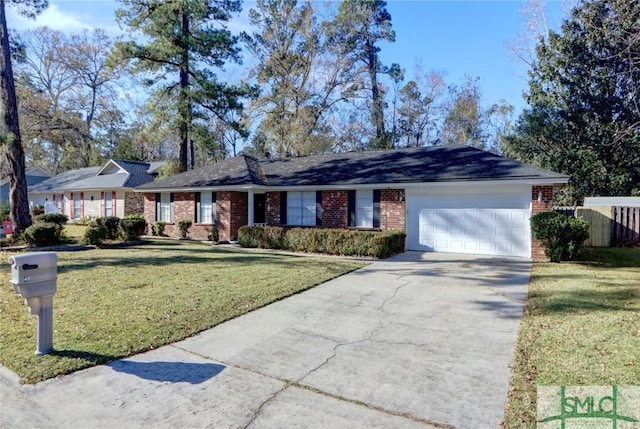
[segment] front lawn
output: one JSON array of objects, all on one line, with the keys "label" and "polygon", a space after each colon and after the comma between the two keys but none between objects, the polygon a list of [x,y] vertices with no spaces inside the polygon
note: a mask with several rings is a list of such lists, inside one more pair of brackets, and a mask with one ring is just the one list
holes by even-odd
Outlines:
[{"label": "front lawn", "polygon": [[0,252],[0,363],[18,374],[24,382],[32,383],[87,367],[132,355],[178,341],[215,325],[363,266],[360,262],[329,258],[318,258],[255,252],[204,245],[200,243],[157,240],[145,245],[121,249],[100,249],[71,252],[58,252],[58,290],[54,298],[54,353],[44,356],[34,356],[36,318],[28,315],[28,309],[13,291],[10,284],[9,252]]},{"label": "front lawn", "polygon": [[529,296],[521,326],[515,359],[515,365],[505,423],[505,428],[536,428],[536,385],[640,385],[640,248],[592,248],[581,254],[580,261],[560,263],[535,263],[529,288]]}]

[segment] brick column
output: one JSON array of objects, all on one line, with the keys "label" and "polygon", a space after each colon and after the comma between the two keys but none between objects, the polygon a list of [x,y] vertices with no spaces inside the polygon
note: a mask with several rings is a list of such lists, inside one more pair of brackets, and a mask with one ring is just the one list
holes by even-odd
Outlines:
[{"label": "brick column", "polygon": [[[552,210],[553,202],[553,185],[546,185],[542,186],[532,186],[532,192],[531,196],[532,206],[532,215],[542,212]],[[533,238],[533,234],[532,232],[531,241],[531,257],[536,261],[547,261],[549,260],[545,254],[544,250],[539,241]]]}]

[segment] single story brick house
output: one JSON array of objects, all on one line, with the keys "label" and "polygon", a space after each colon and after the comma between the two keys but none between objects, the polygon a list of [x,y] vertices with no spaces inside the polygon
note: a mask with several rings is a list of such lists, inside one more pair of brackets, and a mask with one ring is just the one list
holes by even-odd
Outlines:
[{"label": "single story brick house", "polygon": [[31,205],[39,205],[44,206],[47,201],[52,202],[59,212],[65,214],[72,220],[87,217],[116,216],[121,217],[130,214],[142,214],[144,207],[142,196],[134,191],[135,187],[149,182],[157,178],[157,169],[165,162],[142,162],[119,160],[109,160],[103,166],[89,167],[64,172],[28,187],[28,197]]},{"label": "single story brick house", "polygon": [[325,154],[277,159],[258,159],[245,154],[137,187],[136,191],[143,194],[145,219],[152,225],[159,221],[167,222],[165,234],[179,236],[178,221],[192,219],[191,238],[206,238],[213,224],[218,227],[221,240],[235,241],[240,226],[253,224],[363,229],[368,230],[403,230],[407,233],[406,250],[466,253],[543,258],[544,254],[531,237],[529,222],[531,214],[551,208],[554,190],[567,183],[569,177],[470,147],[450,146],[435,146],[403,149]]}]

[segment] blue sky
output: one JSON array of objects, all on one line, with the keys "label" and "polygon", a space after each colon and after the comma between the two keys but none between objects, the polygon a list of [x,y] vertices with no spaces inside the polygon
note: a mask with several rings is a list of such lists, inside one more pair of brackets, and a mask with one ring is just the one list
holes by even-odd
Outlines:
[{"label": "blue sky", "polygon": [[[521,93],[527,88],[526,67],[509,52],[508,43],[516,43],[524,25],[522,10],[524,2],[514,0],[474,1],[388,0],[387,8],[391,15],[393,27],[396,33],[396,43],[383,43],[381,53],[384,63],[398,62],[405,69],[407,78],[411,78],[416,64],[420,63],[425,70],[433,70],[443,73],[447,84],[461,84],[466,76],[478,77],[484,104],[488,105],[503,100],[515,106],[518,111],[525,106]],[[114,13],[119,4],[110,0],[50,0],[50,8],[35,21],[27,21],[17,16],[11,8],[7,11],[8,27],[19,30],[40,25],[46,25],[58,30],[74,32],[86,28],[103,28],[113,35],[119,34],[120,30],[115,22]],[[558,0],[546,2],[548,28],[558,28],[563,9],[562,3]],[[245,13],[231,25],[232,31],[249,30]],[[243,6],[245,12],[254,5],[254,1],[245,1]]]}]

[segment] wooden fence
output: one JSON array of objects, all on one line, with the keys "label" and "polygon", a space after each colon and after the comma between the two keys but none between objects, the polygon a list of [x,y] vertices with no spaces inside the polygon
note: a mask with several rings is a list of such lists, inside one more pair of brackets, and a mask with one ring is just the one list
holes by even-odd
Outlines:
[{"label": "wooden fence", "polygon": [[592,207],[576,207],[573,214],[571,209],[565,207],[553,209],[565,215],[570,216],[583,217],[590,225],[590,238],[585,242],[585,246],[607,247],[611,246],[615,247],[622,246],[640,246],[640,207],[608,206],[596,206]]},{"label": "wooden fence", "polygon": [[612,209],[611,246],[635,246],[640,245],[640,207],[631,207],[613,206]]}]

